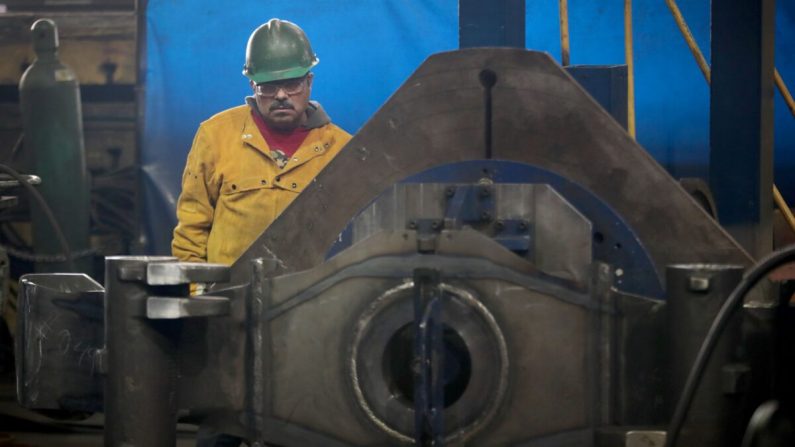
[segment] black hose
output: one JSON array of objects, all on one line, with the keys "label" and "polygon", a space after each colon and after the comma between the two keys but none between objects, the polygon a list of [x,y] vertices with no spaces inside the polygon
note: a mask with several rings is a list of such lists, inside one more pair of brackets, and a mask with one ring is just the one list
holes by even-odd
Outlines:
[{"label": "black hose", "polygon": [[67,240],[51,209],[41,194],[20,174],[15,170],[4,164],[0,164],[0,172],[6,173],[12,177],[24,187],[36,201],[42,209],[54,232],[61,246],[62,254],[65,258],[68,268],[70,272],[77,272],[72,253]]},{"label": "black hose", "polygon": [[795,261],[795,245],[792,245],[769,255],[753,267],[746,275],[724,303],[714,320],[702,344],[689,374],[684,388],[675,409],[673,417],[666,436],[666,447],[674,447],[677,440],[711,355],[715,348],[720,337],[736,310],[742,306],[744,297],[760,280],[764,278],[773,270],[785,264]]}]

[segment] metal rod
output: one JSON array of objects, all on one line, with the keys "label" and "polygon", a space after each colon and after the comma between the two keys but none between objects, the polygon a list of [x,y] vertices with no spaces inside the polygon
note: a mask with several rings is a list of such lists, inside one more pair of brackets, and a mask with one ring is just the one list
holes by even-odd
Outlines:
[{"label": "metal rod", "polygon": [[624,4],[625,48],[625,59],[627,67],[627,99],[628,103],[627,116],[627,128],[629,135],[636,139],[635,108],[634,75],[634,61],[633,50],[632,27],[632,0],[625,0]]},{"label": "metal rod", "polygon": [[774,69],[774,78],[775,84],[783,98],[790,111],[793,116],[795,116],[795,102],[783,79],[777,69]]},{"label": "metal rod", "polygon": [[440,274],[438,270],[419,268],[414,270],[414,358],[413,362],[414,382],[415,430],[415,442],[417,446],[430,446],[439,447],[443,445],[443,385],[441,381],[443,365],[441,355],[442,332],[441,313],[439,307],[440,292],[439,287]]},{"label": "metal rod", "polygon": [[679,29],[692,53],[708,84],[711,82],[711,74],[710,67],[694,38],[675,0],[665,0],[676,22]]},{"label": "metal rod", "polygon": [[795,219],[790,208],[781,194],[777,187],[774,184],[773,188],[773,192],[774,200],[776,204],[781,211],[785,219],[789,225],[793,232],[795,232]]},{"label": "metal rod", "polygon": [[564,67],[570,65],[570,47],[569,32],[568,9],[568,4],[567,0],[559,0],[560,29],[561,43],[561,63]]}]

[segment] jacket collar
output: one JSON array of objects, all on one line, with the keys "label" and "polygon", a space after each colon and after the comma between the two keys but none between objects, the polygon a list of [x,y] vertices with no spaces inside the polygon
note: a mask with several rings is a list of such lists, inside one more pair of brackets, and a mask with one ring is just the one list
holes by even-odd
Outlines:
[{"label": "jacket collar", "polygon": [[[309,129],[318,128],[330,123],[330,118],[321,105],[316,101],[310,100],[305,113],[307,114],[307,121],[302,127]],[[255,97],[249,96],[245,98],[246,103],[256,114],[261,115],[256,105]]]},{"label": "jacket collar", "polygon": [[[312,101],[307,109],[308,119],[304,127],[312,131],[295,154],[296,160],[290,162],[280,171],[283,174],[302,164],[316,157],[325,153],[329,146],[335,142],[332,133],[322,131],[322,128],[331,121],[319,103]],[[254,148],[278,164],[257,126],[251,113],[246,113],[241,136],[243,143]],[[246,102],[255,113],[259,112],[252,97],[247,97]],[[314,129],[318,129],[317,133]]]}]

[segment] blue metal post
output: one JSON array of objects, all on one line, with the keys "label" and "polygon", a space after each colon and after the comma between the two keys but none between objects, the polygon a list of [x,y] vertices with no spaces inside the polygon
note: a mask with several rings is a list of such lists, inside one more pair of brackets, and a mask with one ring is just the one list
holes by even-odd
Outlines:
[{"label": "blue metal post", "polygon": [[607,112],[626,130],[628,122],[627,78],[627,65],[571,65],[564,68]]},{"label": "blue metal post", "polygon": [[490,1],[476,0],[459,0],[459,48],[480,47],[512,47],[525,48],[525,0],[494,0]]},{"label": "blue metal post", "polygon": [[775,0],[712,0],[712,38],[711,55],[712,61],[710,143],[710,184],[716,199],[720,223],[755,257],[761,257],[772,249],[773,130],[773,75]]}]

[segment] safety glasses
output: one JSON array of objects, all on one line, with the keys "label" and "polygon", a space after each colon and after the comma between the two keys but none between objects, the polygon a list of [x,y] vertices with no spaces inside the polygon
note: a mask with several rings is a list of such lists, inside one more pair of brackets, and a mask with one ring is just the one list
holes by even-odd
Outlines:
[{"label": "safety glasses", "polygon": [[304,91],[306,84],[306,76],[303,77],[257,84],[255,86],[255,90],[258,95],[269,98],[273,98],[277,95],[279,90],[283,90],[289,96],[298,94]]}]

